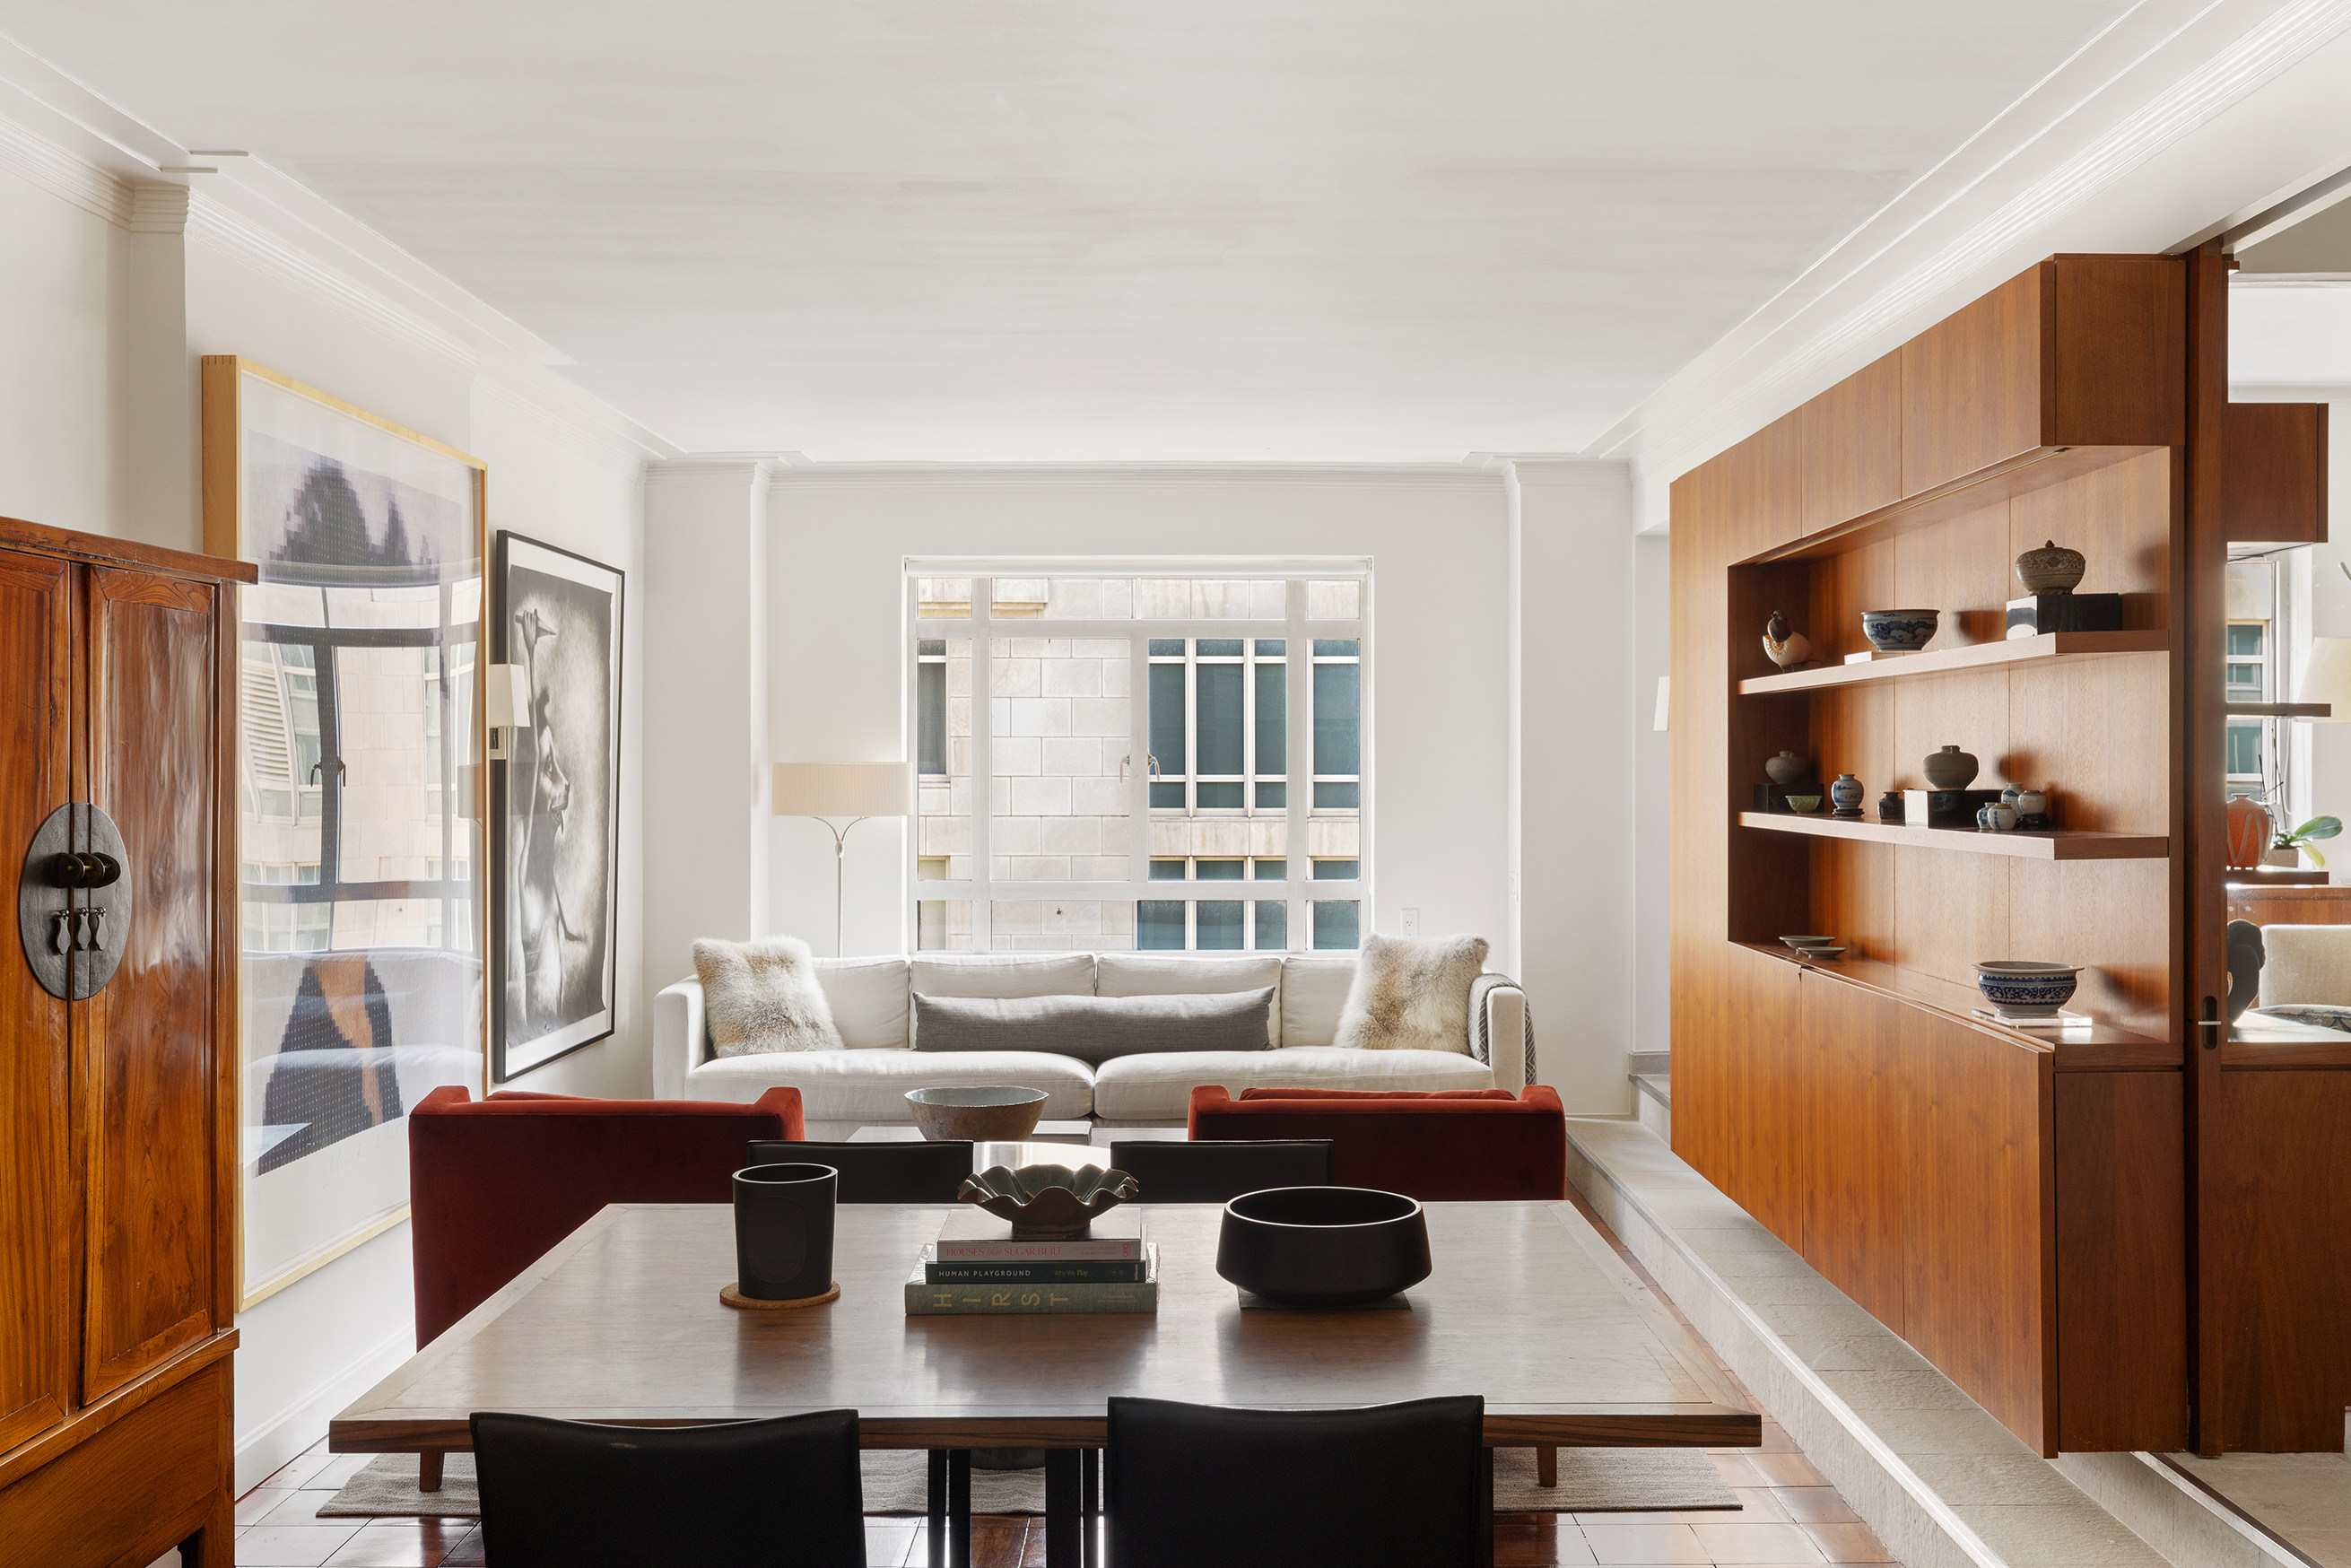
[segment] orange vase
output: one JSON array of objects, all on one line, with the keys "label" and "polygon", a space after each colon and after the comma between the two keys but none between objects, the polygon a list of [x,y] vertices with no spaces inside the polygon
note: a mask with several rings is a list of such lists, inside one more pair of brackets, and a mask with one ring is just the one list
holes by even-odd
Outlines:
[{"label": "orange vase", "polygon": [[2252,798],[2241,797],[2230,800],[2227,808],[2228,865],[2232,869],[2249,869],[2261,865],[2272,837],[2272,819],[2266,810]]}]

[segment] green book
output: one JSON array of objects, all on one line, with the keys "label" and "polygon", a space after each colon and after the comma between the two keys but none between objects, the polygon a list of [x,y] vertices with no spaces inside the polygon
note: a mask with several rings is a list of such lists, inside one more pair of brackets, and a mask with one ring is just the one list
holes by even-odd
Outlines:
[{"label": "green book", "polygon": [[1147,1244],[1144,1279],[1134,1282],[935,1283],[926,1281],[924,1262],[918,1260],[904,1287],[905,1315],[1003,1315],[1067,1313],[1156,1312],[1158,1288],[1158,1250],[1155,1244]]}]

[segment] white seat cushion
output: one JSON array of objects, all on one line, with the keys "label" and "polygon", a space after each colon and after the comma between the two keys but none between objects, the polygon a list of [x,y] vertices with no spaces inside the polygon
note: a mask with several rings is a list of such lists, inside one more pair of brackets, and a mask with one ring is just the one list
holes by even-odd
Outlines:
[{"label": "white seat cushion", "polygon": [[844,1047],[851,1050],[907,1047],[910,1040],[908,963],[903,956],[817,958],[815,971]]},{"label": "white seat cushion", "polygon": [[1030,1051],[935,1052],[845,1050],[838,1051],[777,1053],[708,1061],[690,1071],[684,1098],[748,1103],[771,1086],[799,1088],[805,1120],[869,1124],[906,1124],[913,1120],[904,1096],[912,1089],[952,1085],[1016,1086],[1048,1092],[1043,1120],[1086,1118],[1092,1110],[1093,1073],[1086,1062],[1068,1057]]},{"label": "white seat cushion", "polygon": [[1280,990],[1284,971],[1284,958],[1278,954],[1236,957],[1176,956],[1171,955],[1106,952],[1096,956],[1095,994],[1104,998],[1235,993],[1272,988],[1276,995],[1268,1017],[1268,1038],[1272,1048],[1282,1046]]},{"label": "white seat cushion", "polygon": [[1096,1071],[1093,1092],[1096,1114],[1117,1121],[1178,1121],[1186,1117],[1191,1089],[1201,1084],[1220,1084],[1235,1096],[1249,1087],[1283,1087],[1373,1091],[1437,1091],[1493,1088],[1492,1070],[1468,1055],[1450,1051],[1405,1050],[1369,1051],[1326,1047],[1291,1047],[1259,1052],[1185,1052],[1136,1054],[1106,1061]]}]

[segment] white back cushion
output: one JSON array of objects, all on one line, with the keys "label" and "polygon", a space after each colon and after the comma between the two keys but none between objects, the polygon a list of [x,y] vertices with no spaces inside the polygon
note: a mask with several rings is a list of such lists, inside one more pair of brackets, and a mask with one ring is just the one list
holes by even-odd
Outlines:
[{"label": "white back cushion", "polygon": [[1287,956],[1280,1008],[1282,1017],[1282,1044],[1286,1047],[1323,1047],[1332,1045],[1341,1014],[1357,967],[1355,954],[1294,954]]},{"label": "white back cushion", "polygon": [[2259,998],[2262,1006],[2351,1003],[2351,925],[2270,925],[2262,930],[2266,960],[2260,978]]},{"label": "white back cushion", "polygon": [[1106,952],[1096,957],[1095,995],[1118,998],[1147,996],[1234,993],[1272,988],[1276,995],[1267,1019],[1270,1045],[1278,1049],[1283,1044],[1281,1026],[1281,988],[1284,959],[1278,954],[1228,957]]},{"label": "white back cushion", "polygon": [[[909,991],[936,997],[998,998],[1094,994],[1095,956],[1090,952],[1025,955],[993,954],[973,955],[917,954],[909,961]],[[910,1022],[910,1040],[919,1034]]]},{"label": "white back cushion", "polygon": [[816,959],[816,973],[845,1049],[907,1048],[910,1043],[908,960],[897,956]]}]

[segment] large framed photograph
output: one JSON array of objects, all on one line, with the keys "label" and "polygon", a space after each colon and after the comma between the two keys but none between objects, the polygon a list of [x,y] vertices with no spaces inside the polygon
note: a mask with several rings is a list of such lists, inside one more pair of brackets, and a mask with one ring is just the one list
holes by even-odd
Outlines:
[{"label": "large framed photograph", "polygon": [[240,592],[241,1150],[237,1270],[242,1311],[407,1217],[407,1110],[439,1086],[483,1087],[486,1027],[482,733],[475,687],[484,590],[486,469],[480,460],[235,356],[203,360],[204,517],[208,551],[258,563],[260,581]]},{"label": "large framed photograph", "polygon": [[620,690],[624,574],[616,568],[508,532],[498,535],[495,574],[497,611],[492,643],[496,662],[517,669],[528,709],[518,708],[507,760],[492,764],[492,855],[504,874],[493,910],[491,1074],[496,1082],[508,1081],[612,1033],[617,984],[616,924],[621,723]]}]

